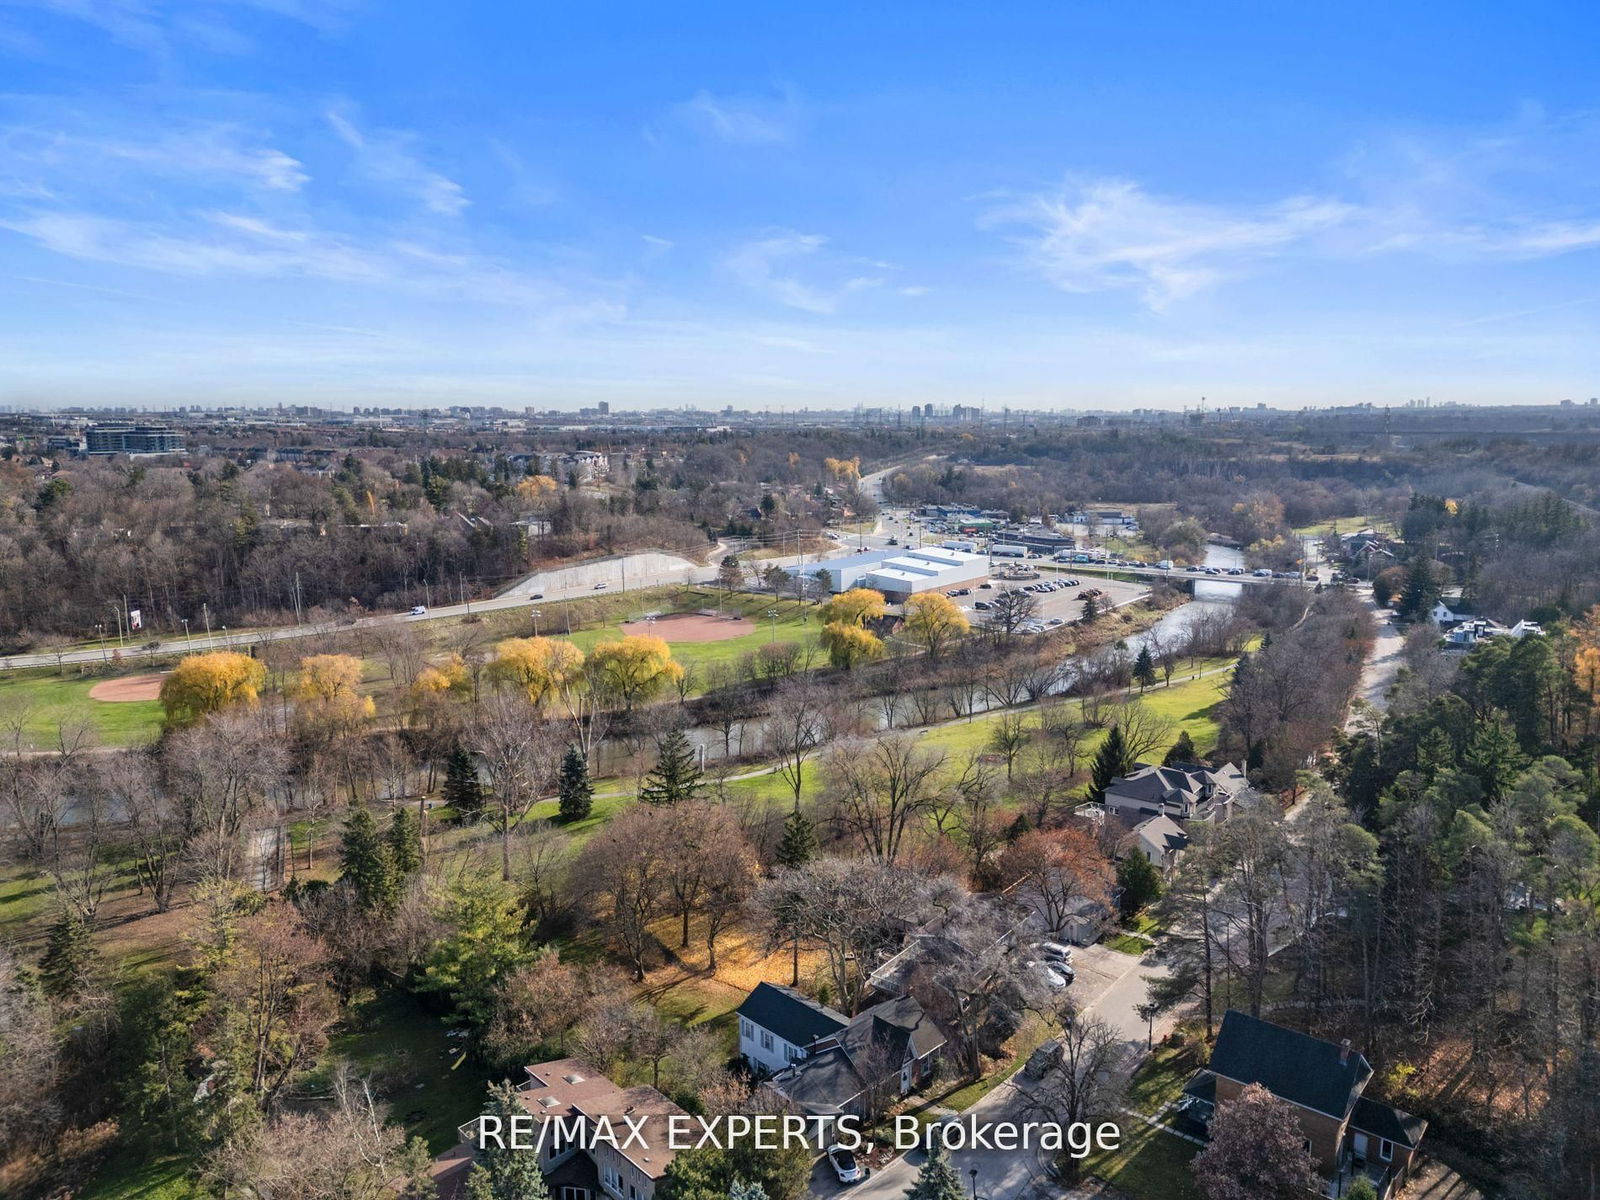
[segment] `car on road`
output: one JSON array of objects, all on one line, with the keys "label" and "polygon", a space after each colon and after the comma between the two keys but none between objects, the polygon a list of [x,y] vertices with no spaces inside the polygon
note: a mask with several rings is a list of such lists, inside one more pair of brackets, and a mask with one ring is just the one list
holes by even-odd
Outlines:
[{"label": "car on road", "polygon": [[978,585],[979,589],[985,590],[992,589],[994,585],[990,582],[986,581]]},{"label": "car on road", "polygon": [[422,616],[426,615],[428,611],[426,606],[422,605],[415,605],[408,612],[408,616]]},{"label": "car on road", "polygon": [[887,544],[890,546],[897,546],[901,543],[897,537],[889,537]]},{"label": "car on road", "polygon": [[1244,568],[1240,567],[1234,567],[1227,569],[1226,574],[1230,576],[1241,576],[1246,573]]},{"label": "car on road", "polygon": [[852,1151],[839,1144],[834,1144],[826,1149],[826,1156],[840,1183],[845,1184],[858,1182],[864,1177],[862,1168]]},{"label": "car on road", "polygon": [[1270,578],[1273,572],[1267,568],[1258,568],[1251,573],[1255,578]]},{"label": "car on road", "polygon": [[528,598],[531,600],[543,600],[546,594],[542,591],[536,591],[530,593]]},{"label": "car on road", "polygon": [[596,591],[608,589],[609,584],[603,581],[595,584],[592,589]]},{"label": "car on road", "polygon": [[1065,623],[1061,617],[1052,617],[1045,623],[1050,627],[1058,627]]}]

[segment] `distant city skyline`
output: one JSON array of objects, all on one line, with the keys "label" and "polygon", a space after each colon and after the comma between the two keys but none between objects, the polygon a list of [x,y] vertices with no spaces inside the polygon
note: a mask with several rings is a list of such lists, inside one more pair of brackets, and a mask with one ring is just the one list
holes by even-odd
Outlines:
[{"label": "distant city skyline", "polygon": [[24,407],[304,404],[318,406],[800,410],[979,405],[988,411],[1256,406],[1587,403],[1600,382],[1600,102],[1591,60],[1600,14],[1574,5],[1295,8],[1014,4],[995,12],[943,3],[862,6],[382,5],[352,0],[13,1],[0,7],[0,404]]}]

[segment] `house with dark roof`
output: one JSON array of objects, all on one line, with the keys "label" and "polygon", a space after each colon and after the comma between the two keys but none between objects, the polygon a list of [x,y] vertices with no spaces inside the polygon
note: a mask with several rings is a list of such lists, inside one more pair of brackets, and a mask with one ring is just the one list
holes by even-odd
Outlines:
[{"label": "house with dark roof", "polygon": [[1197,764],[1152,765],[1139,763],[1133,771],[1110,782],[1105,789],[1103,804],[1107,816],[1116,818],[1131,829],[1155,816],[1167,816],[1182,827],[1191,821],[1221,823],[1231,814],[1234,800],[1248,787],[1244,772],[1232,763],[1213,768]]},{"label": "house with dark roof", "polygon": [[1118,842],[1117,849],[1119,857],[1132,853],[1142,854],[1153,866],[1164,873],[1171,871],[1189,844],[1188,833],[1171,817],[1162,813],[1147,818],[1135,826]]},{"label": "house with dark roof", "polygon": [[850,1019],[830,1007],[820,1004],[793,988],[761,982],[746,998],[737,1011],[739,1027],[739,1052],[748,1066],[762,1074],[774,1074],[806,1056],[808,1047],[849,1027]]},{"label": "house with dark roof", "polygon": [[1398,1194],[1410,1172],[1428,1122],[1363,1095],[1374,1074],[1370,1063],[1346,1041],[1338,1045],[1231,1009],[1225,1014],[1207,1067],[1198,1072],[1185,1087],[1180,1109],[1189,1126],[1206,1131],[1217,1107],[1235,1099],[1248,1085],[1259,1084],[1293,1107],[1303,1132],[1306,1146],[1326,1182],[1325,1194],[1340,1197],[1358,1175],[1370,1179],[1382,1200]]},{"label": "house with dark roof", "polygon": [[764,1081],[767,1087],[811,1116],[870,1115],[889,1098],[905,1095],[933,1078],[946,1037],[913,997],[889,999],[862,1012],[842,1029],[812,1042],[802,1057]]}]

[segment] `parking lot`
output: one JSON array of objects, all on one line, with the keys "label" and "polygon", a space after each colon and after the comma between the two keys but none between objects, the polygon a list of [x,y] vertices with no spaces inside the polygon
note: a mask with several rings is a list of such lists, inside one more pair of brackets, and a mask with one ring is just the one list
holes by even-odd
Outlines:
[{"label": "parking lot", "polygon": [[[1080,578],[1080,584],[1036,594],[1039,606],[1037,619],[1051,629],[1050,620],[1069,624],[1082,616],[1084,602],[1080,598],[1086,589],[1097,588],[1101,593],[1097,599],[1103,611],[1126,604],[1148,594],[1149,589],[1146,585],[1094,577],[1089,575],[1074,576],[1069,569],[1058,572],[1046,564],[1038,579],[1012,580],[991,578],[991,587],[986,589],[973,584],[969,594],[954,598],[974,624],[980,624],[987,614],[974,606],[980,601],[991,601],[998,590],[1026,586],[1041,582]],[[1040,564],[1028,563],[1029,569],[1038,569]]]}]

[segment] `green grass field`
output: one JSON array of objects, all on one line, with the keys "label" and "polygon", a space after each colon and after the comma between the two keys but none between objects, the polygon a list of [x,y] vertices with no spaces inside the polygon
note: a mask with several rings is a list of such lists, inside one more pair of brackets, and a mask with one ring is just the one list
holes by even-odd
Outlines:
[{"label": "green grass field", "polygon": [[161,731],[162,709],[158,701],[101,702],[90,698],[89,693],[95,684],[111,677],[61,677],[50,667],[7,672],[0,676],[0,720],[20,722],[24,740],[34,748],[47,749],[56,746],[61,725],[87,720],[101,743],[117,747],[154,741]]},{"label": "green grass field", "polygon": [[1396,532],[1389,518],[1381,514],[1360,514],[1352,516],[1332,518],[1309,525],[1295,528],[1293,532],[1301,536],[1325,536],[1336,529],[1341,533],[1353,533],[1369,527],[1381,532],[1392,533]]},{"label": "green grass field", "polygon": [[[674,660],[687,667],[703,668],[712,664],[732,663],[774,641],[798,643],[808,648],[815,648],[821,627],[817,605],[741,594],[728,598],[726,594],[708,589],[690,589],[680,595],[680,611],[694,612],[704,608],[736,612],[754,622],[755,629],[735,637],[715,642],[674,642],[668,639]],[[622,623],[637,612],[611,618],[604,626],[576,632],[566,638],[588,653],[597,643],[625,636]],[[768,617],[768,612],[777,612],[776,618]]]},{"label": "green grass field", "polygon": [[1200,1149],[1194,1144],[1125,1116],[1121,1121],[1122,1139],[1118,1150],[1091,1156],[1085,1163],[1085,1173],[1109,1182],[1133,1200],[1200,1200],[1189,1164]]}]

